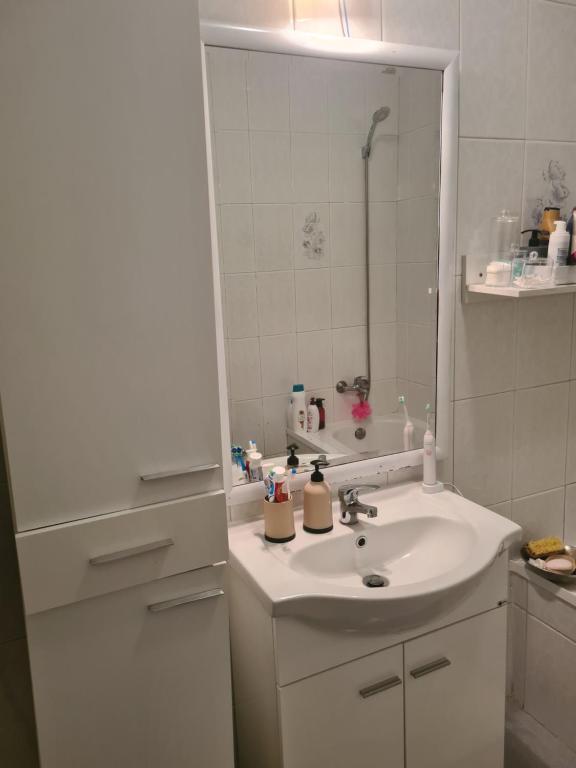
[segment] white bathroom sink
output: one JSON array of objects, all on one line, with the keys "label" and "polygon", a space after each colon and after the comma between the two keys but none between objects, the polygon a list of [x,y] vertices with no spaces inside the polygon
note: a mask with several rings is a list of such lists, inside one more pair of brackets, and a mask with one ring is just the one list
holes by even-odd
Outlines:
[{"label": "white bathroom sink", "polygon": [[[272,616],[298,616],[321,621],[345,618],[346,623],[385,622],[395,624],[421,620],[424,614],[434,611],[439,601],[445,606],[461,599],[474,587],[475,580],[489,567],[500,553],[521,536],[520,527],[503,517],[448,491],[431,495],[423,494],[419,482],[363,494],[362,500],[378,508],[378,517],[369,520],[361,518],[356,526],[340,525],[338,503],[333,504],[334,530],[328,534],[314,535],[302,531],[301,514],[296,515],[297,538],[286,544],[272,544],[264,541],[262,520],[236,526],[230,530],[230,560],[232,568],[253,587]],[[370,576],[384,586],[373,588],[364,585]]]}]

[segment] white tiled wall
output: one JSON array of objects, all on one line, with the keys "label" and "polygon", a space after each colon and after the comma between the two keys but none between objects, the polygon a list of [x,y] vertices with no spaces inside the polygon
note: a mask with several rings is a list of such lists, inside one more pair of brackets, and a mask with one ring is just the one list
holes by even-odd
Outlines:
[{"label": "white tiled wall", "polygon": [[[373,328],[373,381],[380,394],[386,381],[387,393],[375,399],[380,410],[396,408],[397,346],[396,321],[396,218],[398,167],[408,199],[438,185],[433,167],[422,168],[398,161],[398,75],[385,73],[381,66],[209,48],[207,54],[215,153],[214,157],[233,441],[244,445],[250,437],[258,440],[268,455],[284,451],[286,400],[294,383],[303,382],[309,395],[326,389],[328,412],[334,414],[335,381],[366,373],[366,279],[364,261],[364,182],[361,152],[374,110],[385,104],[391,106],[391,118],[377,128],[370,162],[371,317]],[[426,120],[421,119],[412,91],[405,98],[404,134],[411,157],[426,148],[431,132],[427,120],[438,119],[437,107],[430,98]],[[401,266],[402,276],[414,267],[422,273],[419,300],[427,301],[423,280],[435,279],[426,263],[412,264],[409,253]],[[341,418],[349,416],[350,402],[337,402],[336,414]],[[404,216],[400,227],[405,242],[414,223]],[[409,281],[403,280],[405,300],[412,289]],[[423,214],[436,227],[432,216]]]}]

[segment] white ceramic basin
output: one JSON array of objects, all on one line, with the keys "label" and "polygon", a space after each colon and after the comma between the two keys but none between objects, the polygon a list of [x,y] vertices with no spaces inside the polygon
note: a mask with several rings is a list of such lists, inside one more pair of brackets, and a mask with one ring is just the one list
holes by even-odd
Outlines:
[{"label": "white ceramic basin", "polygon": [[[501,516],[447,491],[433,495],[423,494],[419,482],[365,494],[362,499],[378,508],[378,517],[369,520],[361,518],[356,526],[342,526],[338,520],[339,504],[333,504],[334,531],[319,536],[302,531],[301,515],[297,515],[297,537],[287,544],[269,544],[263,538],[263,521],[257,521],[230,529],[231,565],[255,590],[272,616],[293,615],[321,621],[344,618],[353,624],[384,621],[395,624],[420,620],[423,614],[430,613],[441,600],[444,607],[463,598],[474,586],[475,581],[493,562],[497,556],[522,534],[520,527]],[[374,588],[365,587],[364,579],[369,575],[382,576],[386,586]]]}]

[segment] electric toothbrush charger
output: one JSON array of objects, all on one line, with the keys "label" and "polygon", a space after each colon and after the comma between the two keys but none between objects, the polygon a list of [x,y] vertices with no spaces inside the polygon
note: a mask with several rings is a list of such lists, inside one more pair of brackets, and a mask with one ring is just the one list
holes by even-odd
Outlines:
[{"label": "electric toothbrush charger", "polygon": [[444,484],[437,480],[434,484],[430,484],[422,483],[422,489],[423,493],[430,494],[434,494],[442,492],[444,489]]}]

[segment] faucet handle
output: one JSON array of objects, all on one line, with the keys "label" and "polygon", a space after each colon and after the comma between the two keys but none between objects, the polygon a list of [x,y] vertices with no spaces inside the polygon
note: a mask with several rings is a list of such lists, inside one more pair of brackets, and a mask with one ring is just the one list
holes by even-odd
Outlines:
[{"label": "faucet handle", "polygon": [[340,500],[349,505],[357,502],[360,491],[378,490],[380,486],[372,484],[349,484],[338,487],[338,496]]}]

